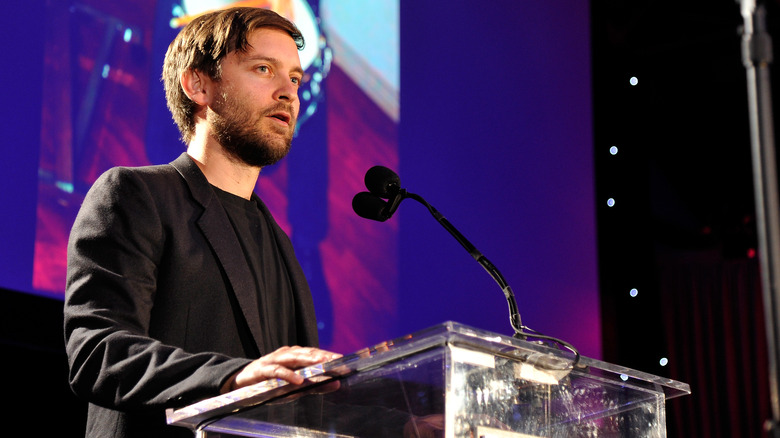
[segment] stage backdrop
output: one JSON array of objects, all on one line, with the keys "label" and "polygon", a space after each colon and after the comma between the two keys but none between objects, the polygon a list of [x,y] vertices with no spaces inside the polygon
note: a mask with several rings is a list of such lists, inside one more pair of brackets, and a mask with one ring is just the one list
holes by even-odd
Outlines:
[{"label": "stage backdrop", "polygon": [[524,322],[538,331],[570,341],[586,355],[601,357],[596,271],[591,125],[588,5],[574,0],[542,2],[506,0],[486,2],[477,8],[464,1],[402,2],[398,0],[305,0],[269,1],[141,0],[118,2],[91,0],[12,1],[5,9],[12,22],[4,31],[16,67],[4,72],[9,98],[0,118],[6,160],[2,163],[3,207],[0,287],[61,299],[64,291],[67,235],[85,193],[100,173],[114,165],[134,166],[169,162],[185,150],[165,105],[159,74],[165,50],[181,25],[205,10],[237,4],[272,7],[295,21],[306,36],[307,48],[301,55],[308,78],[301,92],[301,119],[289,158],[263,171],[256,190],[291,237],[312,286],[323,346],[344,353],[448,320],[511,335],[506,302],[497,284],[419,204],[405,200],[394,217],[383,224],[359,218],[351,209],[352,196],[363,189],[364,171],[377,163],[398,171],[404,188],[427,199],[502,271],[515,292]]}]

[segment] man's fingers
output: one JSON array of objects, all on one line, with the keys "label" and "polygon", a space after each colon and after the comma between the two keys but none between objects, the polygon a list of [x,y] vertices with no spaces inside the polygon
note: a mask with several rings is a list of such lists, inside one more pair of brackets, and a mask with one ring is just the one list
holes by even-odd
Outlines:
[{"label": "man's fingers", "polygon": [[239,372],[235,377],[234,389],[253,384],[274,378],[281,379],[293,384],[302,384],[304,380],[302,376],[294,372],[294,370],[340,358],[340,354],[310,347],[291,346],[293,347],[282,347],[252,362]]},{"label": "man's fingers", "polygon": [[279,363],[284,365],[289,368],[296,369],[316,364],[326,362],[342,356],[339,354],[311,347],[283,347],[269,354],[262,357],[257,360],[269,363]]},{"label": "man's fingers", "polygon": [[275,363],[265,364],[256,362],[251,363],[239,372],[235,378],[235,388],[239,388],[275,378],[287,381],[293,384],[299,384],[303,383],[303,377],[297,374],[292,370],[280,364]]},{"label": "man's fingers", "polygon": [[[292,370],[285,367],[279,364],[276,364],[271,366],[270,376],[273,378],[281,379],[289,382],[293,384],[300,384],[304,382],[304,378]],[[263,376],[262,372],[260,378],[264,377]]]}]

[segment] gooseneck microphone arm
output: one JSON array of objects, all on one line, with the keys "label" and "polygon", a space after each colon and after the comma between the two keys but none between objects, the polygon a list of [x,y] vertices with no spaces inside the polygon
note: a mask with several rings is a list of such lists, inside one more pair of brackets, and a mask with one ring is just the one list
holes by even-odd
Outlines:
[{"label": "gooseneck microphone arm", "polygon": [[514,293],[499,270],[440,213],[431,205],[420,196],[409,192],[405,189],[401,188],[400,179],[394,171],[382,166],[374,166],[367,171],[365,178],[365,184],[369,191],[356,194],[352,202],[353,210],[361,217],[382,222],[390,218],[404,199],[412,199],[424,205],[434,217],[469,253],[488,273],[498,284],[501,288],[509,305],[510,323],[514,333],[513,337],[525,340],[529,337],[544,341],[551,341],[563,346],[575,354],[571,365],[572,369],[579,361],[580,355],[576,348],[569,343],[562,340],[539,333],[523,325],[520,316]]},{"label": "gooseneck microphone arm", "polygon": [[499,270],[461,233],[438,211],[421,196],[403,191],[402,197],[412,199],[424,205],[438,222],[461,244],[467,251],[488,273],[498,284],[501,288],[508,303],[510,316],[510,323],[515,333],[515,337],[523,337],[523,326],[514,294],[511,288]]}]

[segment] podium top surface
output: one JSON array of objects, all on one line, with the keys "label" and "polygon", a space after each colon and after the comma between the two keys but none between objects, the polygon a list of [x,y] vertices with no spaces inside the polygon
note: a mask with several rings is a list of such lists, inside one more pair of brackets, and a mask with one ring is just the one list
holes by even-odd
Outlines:
[{"label": "podium top surface", "polygon": [[573,368],[574,354],[568,351],[491,332],[449,321],[423,330],[369,347],[329,362],[295,371],[306,378],[303,385],[292,385],[278,379],[272,379],[178,409],[168,409],[167,414],[167,424],[195,428],[209,418],[235,412],[326,381],[385,366],[421,352],[444,346],[449,346],[458,350],[462,360],[476,362],[485,358],[502,357],[528,365],[530,379],[543,384],[555,384],[562,378],[568,376],[659,394],[668,399],[690,394],[690,386],[685,383],[581,356]]}]

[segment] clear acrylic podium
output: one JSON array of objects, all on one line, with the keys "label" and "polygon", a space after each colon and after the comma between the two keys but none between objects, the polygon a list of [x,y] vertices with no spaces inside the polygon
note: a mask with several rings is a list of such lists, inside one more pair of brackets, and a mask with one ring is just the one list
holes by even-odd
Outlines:
[{"label": "clear acrylic podium", "polygon": [[264,382],[166,413],[168,424],[191,428],[198,438],[234,437],[449,437],[521,438],[536,437],[666,437],[665,400],[690,393],[690,385],[584,357],[572,368],[573,356],[570,352],[477,329],[453,322],[447,322],[422,331],[366,349],[325,364],[300,370],[308,380],[300,387],[276,380]]}]

